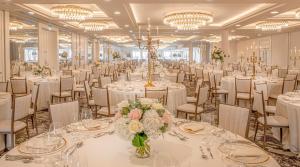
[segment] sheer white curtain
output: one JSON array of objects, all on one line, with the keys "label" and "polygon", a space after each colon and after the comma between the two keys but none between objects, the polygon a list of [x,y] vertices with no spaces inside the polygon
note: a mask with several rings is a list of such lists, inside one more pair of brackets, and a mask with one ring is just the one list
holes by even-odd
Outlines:
[{"label": "sheer white curtain", "polygon": [[196,47],[194,47],[193,50],[193,59],[196,63],[200,63],[201,61],[201,55],[200,48]]}]

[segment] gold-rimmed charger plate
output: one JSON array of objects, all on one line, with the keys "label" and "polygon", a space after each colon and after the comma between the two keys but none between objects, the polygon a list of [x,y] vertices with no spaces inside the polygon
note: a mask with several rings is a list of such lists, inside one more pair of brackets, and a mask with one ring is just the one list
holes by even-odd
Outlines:
[{"label": "gold-rimmed charger plate", "polygon": [[[25,142],[18,146],[18,151],[23,154],[39,155],[48,154],[54,153],[62,149],[62,148],[66,146],[67,142],[64,137],[51,137],[54,141],[48,142],[48,136],[46,135],[41,136],[43,137],[36,137],[29,140]],[[57,139],[54,139],[55,138]]]},{"label": "gold-rimmed charger plate", "polygon": [[180,125],[179,126],[178,128],[182,131],[187,133],[194,134],[200,134],[202,131],[203,129],[204,131],[205,127],[203,124],[192,122],[188,122],[190,123],[184,123]]},{"label": "gold-rimmed charger plate", "polygon": [[233,161],[245,164],[253,165],[257,164],[261,164],[267,162],[269,159],[270,158],[268,154],[260,148],[250,142],[244,141],[236,141],[232,142],[226,142],[222,144],[218,147],[219,151],[228,156],[227,157],[227,158]]}]

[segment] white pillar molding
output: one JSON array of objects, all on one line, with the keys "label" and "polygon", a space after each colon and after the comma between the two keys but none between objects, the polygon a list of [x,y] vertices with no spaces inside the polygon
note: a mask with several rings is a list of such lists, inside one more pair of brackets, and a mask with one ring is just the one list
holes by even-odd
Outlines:
[{"label": "white pillar molding", "polygon": [[87,61],[87,57],[88,43],[88,39],[87,37],[80,34],[74,33],[72,33],[72,66],[74,67],[85,66],[85,65]]},{"label": "white pillar molding", "polygon": [[[230,54],[230,49],[229,32],[227,30],[223,30],[221,36],[222,39],[221,44],[221,48],[225,53],[226,54]],[[228,61],[226,58],[224,63],[227,64],[227,60]]]},{"label": "white pillar molding", "polygon": [[93,41],[93,47],[92,51],[93,55],[93,62],[95,62],[99,60],[99,54],[100,50],[99,41],[95,39]]},{"label": "white pillar molding", "polygon": [[10,77],[10,56],[9,31],[9,12],[1,10],[0,11],[0,81],[5,81],[9,79]]},{"label": "white pillar molding", "polygon": [[193,62],[193,46],[191,42],[189,45],[189,61],[190,63]]},{"label": "white pillar molding", "polygon": [[41,65],[47,65],[51,68],[55,70],[59,70],[59,64],[58,45],[58,36],[59,32],[58,28],[52,27],[48,27],[50,26],[40,23],[38,25],[38,38],[39,46],[38,51],[39,49],[38,63]]}]

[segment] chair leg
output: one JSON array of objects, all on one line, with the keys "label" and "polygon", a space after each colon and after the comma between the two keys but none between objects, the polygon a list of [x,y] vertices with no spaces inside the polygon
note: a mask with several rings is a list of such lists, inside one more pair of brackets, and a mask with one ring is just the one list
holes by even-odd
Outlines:
[{"label": "chair leg", "polygon": [[254,140],[255,142],[256,138],[256,137],[258,129],[258,122],[256,121],[255,129]]},{"label": "chair leg", "polygon": [[179,112],[177,109],[176,118],[178,118]]},{"label": "chair leg", "polygon": [[51,104],[53,104],[54,97],[52,95],[51,98]]},{"label": "chair leg", "polygon": [[282,139],[283,135],[282,128],[280,128],[280,141],[282,144]]},{"label": "chair leg", "polygon": [[11,133],[11,149],[15,147],[15,143],[14,139],[15,133]]},{"label": "chair leg", "polygon": [[38,134],[38,132],[37,119],[36,114],[34,114],[34,122],[36,130],[36,134]]},{"label": "chair leg", "polygon": [[28,139],[30,138],[28,125],[25,129],[26,129],[26,132]]},{"label": "chair leg", "polygon": [[265,149],[266,143],[266,126],[264,124],[264,130],[263,128],[264,132],[264,142],[263,146]]},{"label": "chair leg", "polygon": [[185,114],[186,120],[188,118],[188,114],[186,112]]},{"label": "chair leg", "polygon": [[34,115],[31,115],[30,118],[31,118],[32,128],[34,129],[35,128],[34,119]]}]

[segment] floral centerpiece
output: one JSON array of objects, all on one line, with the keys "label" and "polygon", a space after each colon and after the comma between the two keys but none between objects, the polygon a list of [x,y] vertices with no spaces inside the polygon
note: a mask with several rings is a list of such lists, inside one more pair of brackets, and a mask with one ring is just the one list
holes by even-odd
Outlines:
[{"label": "floral centerpiece", "polygon": [[225,57],[227,56],[224,51],[223,51],[219,48],[218,48],[215,46],[211,55],[211,57],[213,60],[223,62]]},{"label": "floral centerpiece", "polygon": [[120,56],[119,52],[113,52],[112,55],[113,59],[119,59],[120,57]]},{"label": "floral centerpiece", "polygon": [[33,74],[36,75],[41,76],[39,75],[43,76],[47,76],[51,75],[51,71],[50,67],[46,66],[41,66],[40,65],[36,66],[33,70]]},{"label": "floral centerpiece", "polygon": [[117,106],[120,110],[116,115],[115,129],[120,136],[125,139],[130,140],[132,144],[136,149],[136,156],[140,158],[145,158],[150,156],[150,147],[149,142],[150,138],[156,138],[166,132],[170,127],[172,122],[172,118],[171,114],[167,111],[161,103],[157,103],[150,99],[139,99],[141,100],[129,101],[123,101]]}]

